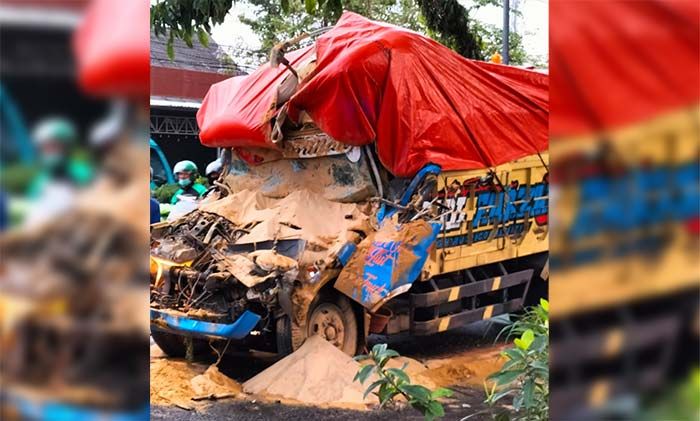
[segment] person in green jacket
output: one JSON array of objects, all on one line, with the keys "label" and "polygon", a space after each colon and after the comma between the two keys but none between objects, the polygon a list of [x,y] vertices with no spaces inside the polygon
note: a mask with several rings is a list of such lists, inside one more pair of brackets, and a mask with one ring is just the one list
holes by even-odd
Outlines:
[{"label": "person in green jacket", "polygon": [[94,170],[88,160],[80,158],[73,153],[78,137],[76,128],[70,121],[64,118],[48,118],[39,122],[35,127],[33,134],[33,139],[39,151],[41,169],[38,175],[31,181],[28,192],[28,197],[33,198],[40,196],[48,184],[55,182],[66,182],[76,187],[83,187],[93,180]]},{"label": "person in green jacket", "polygon": [[202,196],[207,190],[205,186],[195,182],[197,177],[198,169],[196,165],[191,161],[185,160],[177,163],[175,166],[173,171],[180,189],[176,191],[171,200],[171,204],[175,204],[180,200],[180,196],[192,196],[198,198]]}]

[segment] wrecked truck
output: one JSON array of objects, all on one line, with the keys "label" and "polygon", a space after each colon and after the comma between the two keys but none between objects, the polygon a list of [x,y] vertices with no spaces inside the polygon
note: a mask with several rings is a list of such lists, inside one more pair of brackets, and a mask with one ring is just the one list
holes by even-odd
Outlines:
[{"label": "wrecked truck", "polygon": [[224,148],[224,168],[216,191],[200,203],[197,209],[178,219],[151,225],[151,330],[154,341],[169,355],[191,356],[209,349],[254,349],[286,354],[298,348],[308,336],[320,335],[351,356],[363,349],[369,333],[428,335],[521,309],[526,301],[546,294],[548,234],[547,76],[539,73],[464,59],[443,46],[416,33],[346,12],[336,25],[307,46],[293,51],[289,42],[273,48],[270,62],[250,75],[232,78],[211,87],[197,116],[203,145]]}]

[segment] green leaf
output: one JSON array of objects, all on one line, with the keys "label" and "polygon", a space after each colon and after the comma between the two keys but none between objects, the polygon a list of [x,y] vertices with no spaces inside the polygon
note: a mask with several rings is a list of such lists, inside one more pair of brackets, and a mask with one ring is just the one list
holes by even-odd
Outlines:
[{"label": "green leaf", "polygon": [[503,390],[499,392],[495,393],[489,397],[488,402],[491,404],[493,404],[504,397],[511,394],[516,392],[515,390],[511,389],[506,389],[508,390]]},{"label": "green leaf", "polygon": [[183,30],[182,37],[183,40],[189,48],[193,48],[192,35],[192,28],[188,28]]},{"label": "green leaf", "polygon": [[206,48],[210,47],[209,46],[209,38],[207,32],[202,28],[200,28],[197,33],[200,44]]},{"label": "green leaf", "polygon": [[383,368],[390,359],[394,357],[398,357],[399,355],[396,351],[392,350],[386,350],[380,354],[377,358],[379,359],[379,366]]},{"label": "green leaf", "polygon": [[170,61],[174,61],[174,36],[172,31],[170,31],[169,39],[168,40],[166,46],[166,50],[168,57]]},{"label": "green leaf", "polygon": [[516,348],[509,348],[502,352],[502,354],[508,358],[513,361],[521,361],[525,359],[525,355],[520,349]]},{"label": "green leaf", "polygon": [[519,377],[523,372],[519,370],[515,370],[511,371],[504,371],[495,373],[486,378],[493,381],[499,386],[505,385],[511,383]]},{"label": "green leaf", "polygon": [[394,387],[388,383],[383,383],[381,386],[379,391],[377,395],[379,398],[380,403],[380,407],[384,407],[385,403],[389,401],[398,393]]},{"label": "green leaf", "polygon": [[533,361],[530,366],[536,369],[539,369],[547,371],[549,367],[548,364],[542,361]]},{"label": "green leaf", "polygon": [[355,381],[359,380],[361,384],[363,384],[369,376],[370,374],[373,370],[375,366],[373,365],[366,365],[361,368],[355,376],[356,377],[352,380]]},{"label": "green leaf", "polygon": [[409,396],[423,402],[429,401],[431,397],[431,393],[430,390],[423,386],[420,385],[404,384],[399,386],[400,390],[405,393]]},{"label": "green leaf", "polygon": [[404,383],[410,383],[410,379],[408,375],[404,371],[397,368],[390,368],[386,370],[386,372],[391,374]]},{"label": "green leaf", "polygon": [[289,0],[281,0],[281,6],[282,10],[285,14],[289,14]]},{"label": "green leaf", "polygon": [[315,14],[316,6],[316,0],[304,0],[306,12],[311,15],[313,15]]},{"label": "green leaf", "polygon": [[530,347],[528,348],[532,351],[539,352],[543,350],[546,346],[548,342],[548,338],[545,336],[537,336],[533,341]]},{"label": "green leaf", "polygon": [[374,345],[371,351],[371,354],[376,358],[386,351],[388,345],[384,343],[385,344],[378,344]]},{"label": "green leaf", "polygon": [[453,391],[449,389],[445,388],[438,388],[431,393],[431,399],[437,399],[443,397],[449,397],[453,395]]},{"label": "green leaf", "polygon": [[548,314],[549,310],[549,303],[546,299],[542,298],[540,300],[540,305]]},{"label": "green leaf", "polygon": [[360,361],[366,360],[370,358],[370,356],[365,354],[360,354],[362,355],[358,355],[352,358],[354,359],[354,360],[359,362]]},{"label": "green leaf", "polygon": [[509,360],[501,367],[501,371],[514,370],[520,370],[524,369],[524,361],[522,360]]},{"label": "green leaf", "polygon": [[534,332],[530,329],[529,329],[522,333],[521,338],[517,338],[514,340],[514,344],[519,348],[523,350],[527,350],[530,346],[532,343],[534,339]]},{"label": "green leaf", "polygon": [[194,3],[194,8],[204,15],[207,15],[208,11],[208,2],[204,0],[196,0]]},{"label": "green leaf", "polygon": [[384,379],[379,379],[368,386],[363,395],[363,399],[365,399],[369,393],[370,393],[378,386],[379,386],[387,381]]},{"label": "green leaf", "polygon": [[533,405],[534,382],[531,378],[530,378],[527,378],[524,383],[523,388],[523,401],[525,408],[531,408]]},{"label": "green leaf", "polygon": [[383,354],[384,357],[394,358],[395,357],[399,357],[400,355],[398,352],[390,349],[387,349]]},{"label": "green leaf", "polygon": [[428,413],[436,417],[443,417],[445,414],[443,406],[438,402],[434,400],[433,400],[428,403],[427,408],[426,408]]}]

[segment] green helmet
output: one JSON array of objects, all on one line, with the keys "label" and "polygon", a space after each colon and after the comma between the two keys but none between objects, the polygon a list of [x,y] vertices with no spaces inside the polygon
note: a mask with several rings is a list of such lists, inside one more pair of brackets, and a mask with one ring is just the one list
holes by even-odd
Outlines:
[{"label": "green helmet", "polygon": [[198,169],[195,163],[191,161],[187,160],[185,160],[177,163],[173,169],[173,173],[177,176],[178,173],[185,171],[192,173],[194,173],[198,171]]},{"label": "green helmet", "polygon": [[53,117],[42,120],[36,124],[33,134],[34,141],[39,145],[45,144],[51,141],[59,142],[67,145],[72,144],[77,141],[77,131],[74,125],[68,119],[57,117]]}]

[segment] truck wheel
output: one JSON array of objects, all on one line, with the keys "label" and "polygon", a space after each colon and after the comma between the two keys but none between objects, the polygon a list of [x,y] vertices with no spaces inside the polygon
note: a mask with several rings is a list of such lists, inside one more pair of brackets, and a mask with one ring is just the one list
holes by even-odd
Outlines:
[{"label": "truck wheel", "polygon": [[[184,337],[169,333],[155,330],[151,330],[151,336],[155,342],[167,356],[181,358],[186,356],[186,349]],[[207,342],[200,339],[193,339],[193,352],[195,357],[201,355],[206,354],[209,348]]]},{"label": "truck wheel", "polygon": [[321,294],[316,299],[314,303],[312,303],[307,325],[307,337],[315,335],[319,335],[347,354],[352,356],[356,355],[358,339],[358,324],[351,304],[346,297],[336,294],[325,296]]}]

